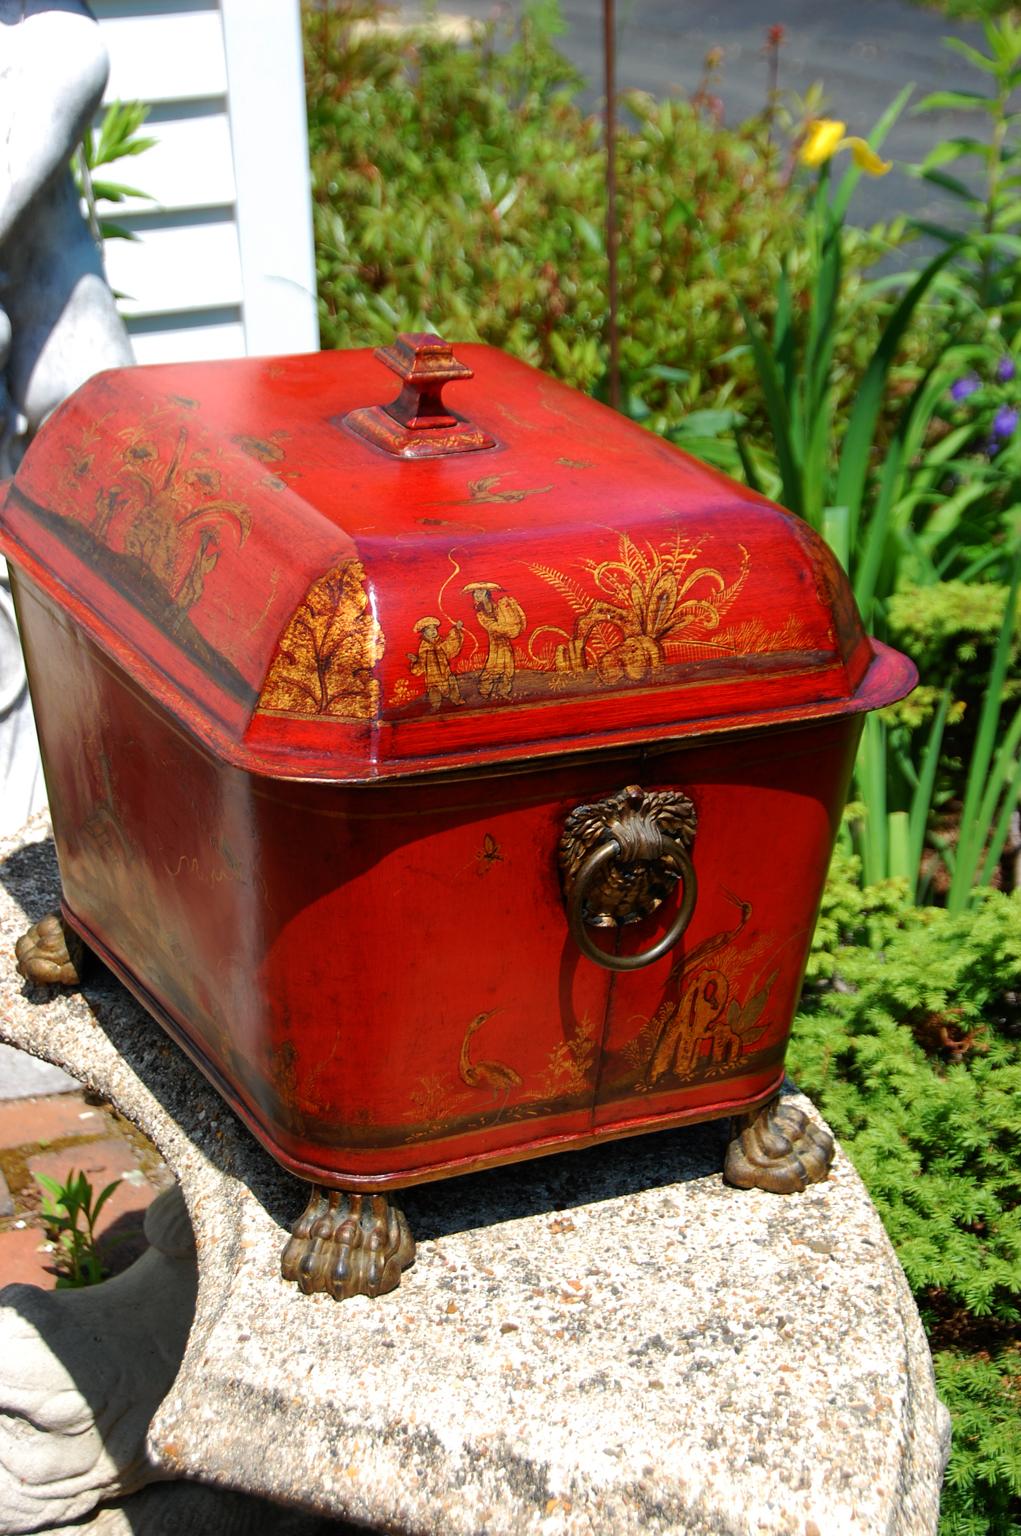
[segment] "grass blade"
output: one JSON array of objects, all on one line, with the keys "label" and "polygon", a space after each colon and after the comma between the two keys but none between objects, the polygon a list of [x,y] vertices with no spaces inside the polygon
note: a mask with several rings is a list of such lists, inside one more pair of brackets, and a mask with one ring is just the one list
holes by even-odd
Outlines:
[{"label": "grass blade", "polygon": [[777,308],[774,326],[774,336],[773,349],[785,395],[790,400],[794,387],[795,341],[791,292],[785,256],[780,267]]},{"label": "grass blade", "polygon": [[[1007,780],[1007,791],[1003,798],[999,814],[993,827],[985,859],[979,874],[978,887],[983,887],[989,883],[1005,842],[1011,817],[1021,796],[1021,758],[1016,758],[1013,763],[1013,772]],[[1004,775],[997,774],[994,782],[999,783]],[[1015,723],[1021,724],[1021,712]],[[1018,743],[1015,739],[1015,752]]]},{"label": "grass blade", "polygon": [[886,778],[886,728],[877,714],[869,714],[865,724],[857,774],[861,798],[865,806],[862,852],[863,873],[866,884],[875,884],[886,878],[888,870],[887,847]]},{"label": "grass blade", "polygon": [[738,454],[747,485],[758,494],[764,494],[761,480],[750,455],[745,437],[739,427],[734,426],[734,436]]},{"label": "grass blade", "polygon": [[912,891],[917,881],[917,870],[910,863],[910,837],[909,814],[904,811],[889,812],[887,819],[888,862],[889,876],[904,879]]},{"label": "grass blade", "polygon": [[903,444],[898,438],[891,445],[882,470],[877,498],[870,517],[864,545],[853,576],[854,595],[866,630],[872,627],[872,612],[878,579],[887,545],[896,490],[900,482],[903,459]]},{"label": "grass blade", "polygon": [[850,555],[849,524],[847,509],[843,507],[825,507],[821,515],[821,533],[827,544],[839,561],[845,572],[849,569]]},{"label": "grass blade", "polygon": [[918,887],[920,866],[943,738],[951,701],[950,689],[944,689],[937,707],[923,753],[921,767],[913,794],[909,816],[909,869],[914,872],[909,877],[916,892]]},{"label": "grass blade", "polygon": [[784,505],[791,511],[802,516],[804,503],[800,469],[795,450],[787,401],[776,364],[759,324],[739,296],[737,302],[748,335],[759,380],[773,433],[781,479]]},{"label": "grass blade", "polygon": [[1015,555],[1004,615],[983,700],[975,746],[968,772],[964,803],[961,816],[956,865],[947,901],[948,910],[962,912],[971,900],[973,883],[978,869],[988,828],[980,819],[980,813],[988,804],[988,777],[1002,705],[1002,693],[1013,640],[1018,593],[1021,582],[1021,548]]},{"label": "grass blade", "polygon": [[959,249],[959,242],[940,252],[923,270],[892,311],[859,387],[855,405],[851,413],[840,457],[834,501],[849,508],[853,538],[856,533],[869,465],[870,455],[889,370],[914,312],[934,279]]}]

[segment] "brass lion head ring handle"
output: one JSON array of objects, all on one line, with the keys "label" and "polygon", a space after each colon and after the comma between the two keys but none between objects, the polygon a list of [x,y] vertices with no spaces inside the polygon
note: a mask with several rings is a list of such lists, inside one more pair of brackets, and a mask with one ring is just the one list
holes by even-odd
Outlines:
[{"label": "brass lion head ring handle", "polygon": [[[645,792],[633,784],[618,794],[596,803],[577,807],[566,819],[559,854],[570,933],[585,956],[606,968],[620,972],[640,969],[660,959],[679,941],[691,919],[697,899],[697,880],[690,853],[698,820],[692,802],[680,791]],[[680,906],[667,932],[651,948],[632,955],[615,954],[598,947],[590,931],[591,927],[614,927],[639,921],[656,910],[680,880],[683,890]]]},{"label": "brass lion head ring handle", "polygon": [[606,866],[620,858],[621,850],[616,841],[609,841],[594,849],[583,862],[572,890],[568,913],[570,931],[578,946],[587,957],[614,971],[631,971],[650,965],[666,954],[681,938],[692,917],[697,897],[697,880],[691,860],[681,844],[665,838],[664,844],[670,844],[670,851],[680,866],[683,883],[683,896],[674,920],[669,929],[652,948],[632,955],[615,954],[600,948],[595,942],[586,926],[584,914],[587,897]]}]

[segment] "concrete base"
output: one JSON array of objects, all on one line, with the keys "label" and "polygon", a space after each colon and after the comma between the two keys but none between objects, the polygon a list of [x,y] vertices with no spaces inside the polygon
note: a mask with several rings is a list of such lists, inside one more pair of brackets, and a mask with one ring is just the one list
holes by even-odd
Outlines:
[{"label": "concrete base", "polygon": [[830,1180],[789,1198],[723,1185],[724,1125],[665,1133],[405,1192],[401,1202],[418,1241],[418,1259],[398,1290],[377,1300],[305,1296],[279,1279],[279,1252],[305,1191],[273,1164],[131,998],[100,970],[76,996],[23,987],[9,958],[16,935],[55,903],[58,883],[50,844],[18,840],[0,865],[0,1032],[13,1043],[56,1062],[109,1098],[150,1136],[179,1177],[194,1227],[199,1265],[196,1312],[179,1373],[149,1425],[148,1458],[164,1477],[193,1477],[380,1529],[448,1536],[625,1533],[748,1536],[913,1536],[936,1532],[939,1488],[949,1444],[948,1416],[936,1399],[926,1342],[906,1283],[863,1185],[839,1152]]},{"label": "concrete base", "polygon": [[0,1101],[36,1096],[74,1092],[80,1085],[68,1074],[56,1067],[4,1044],[0,1044]]}]

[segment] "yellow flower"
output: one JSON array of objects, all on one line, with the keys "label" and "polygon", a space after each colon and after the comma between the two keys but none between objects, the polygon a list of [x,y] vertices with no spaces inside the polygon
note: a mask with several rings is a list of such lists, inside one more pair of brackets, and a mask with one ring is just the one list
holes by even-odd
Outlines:
[{"label": "yellow flower", "polygon": [[809,123],[805,140],[801,148],[799,157],[803,164],[816,169],[830,159],[842,143],[846,128],[846,123],[830,119],[817,119]]},{"label": "yellow flower", "polygon": [[877,176],[885,175],[891,168],[892,162],[882,160],[863,138],[852,136],[845,139],[840,147],[850,147],[855,164],[868,175]]},{"label": "yellow flower", "polygon": [[816,119],[809,123],[804,141],[799,152],[800,162],[812,168],[818,168],[831,159],[834,154],[844,148],[850,148],[855,164],[869,175],[877,176],[886,174],[891,167],[891,162],[881,160],[863,138],[855,136],[845,136],[846,122],[830,119]]}]

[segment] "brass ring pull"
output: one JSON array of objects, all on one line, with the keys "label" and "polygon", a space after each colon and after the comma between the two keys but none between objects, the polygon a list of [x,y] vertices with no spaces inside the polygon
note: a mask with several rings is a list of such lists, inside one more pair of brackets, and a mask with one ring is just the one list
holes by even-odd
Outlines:
[{"label": "brass ring pull", "polygon": [[640,969],[653,963],[665,955],[680,939],[691,920],[697,897],[697,879],[693,865],[685,847],[675,839],[662,834],[662,845],[658,854],[669,853],[679,868],[683,886],[683,895],[677,914],[667,933],[649,949],[633,955],[617,955],[602,949],[595,943],[586,926],[584,915],[586,897],[608,865],[621,856],[621,845],[613,838],[599,844],[583,860],[571,888],[568,909],[568,919],[570,931],[579,948],[590,959],[610,970],[623,972]]}]

